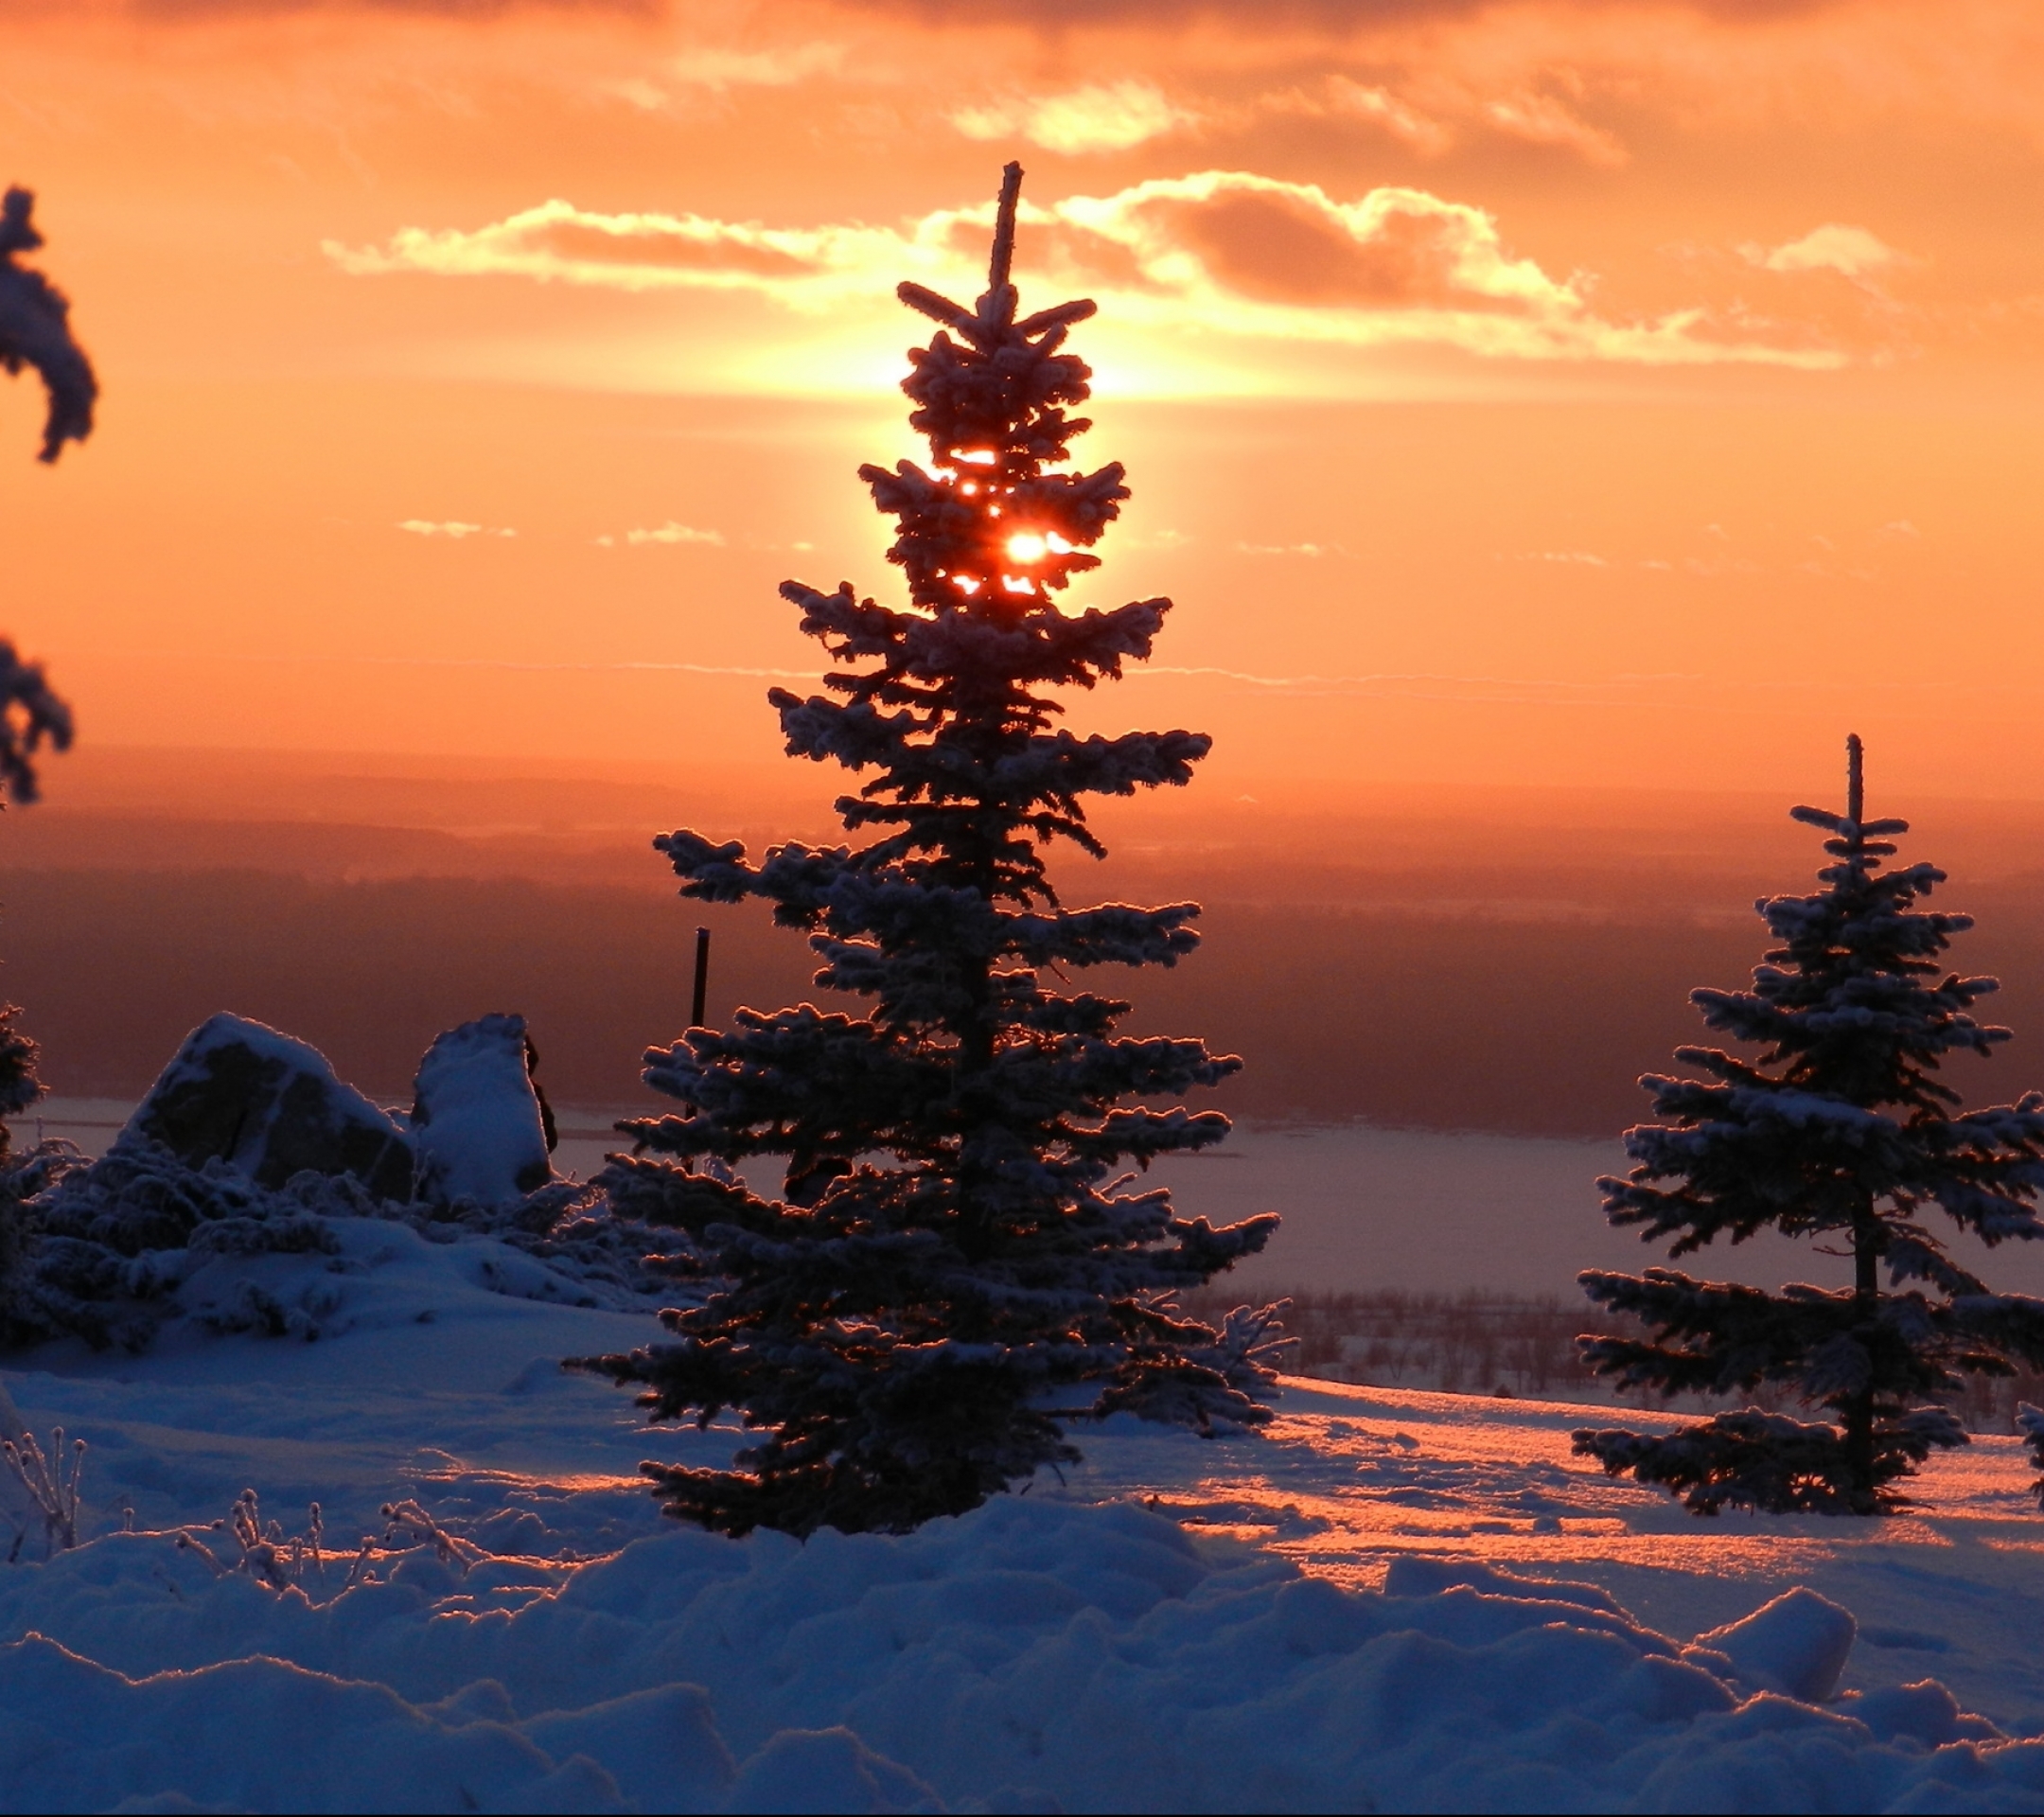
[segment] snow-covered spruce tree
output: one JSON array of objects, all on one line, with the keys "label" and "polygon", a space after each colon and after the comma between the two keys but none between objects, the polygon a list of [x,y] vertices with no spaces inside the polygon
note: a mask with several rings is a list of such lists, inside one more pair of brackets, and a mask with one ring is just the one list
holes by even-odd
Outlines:
[{"label": "snow-covered spruce tree", "polygon": [[1591,1368],[1629,1388],[1733,1395],[1777,1384],[1831,1419],[1813,1423],[1748,1407],[1655,1438],[1616,1430],[1577,1432],[1576,1450],[1678,1495],[1702,1515],[1732,1507],[1871,1515],[1902,1505],[1895,1486],[1935,1449],[1966,1442],[1957,1419],[1929,1399],[1970,1373],[2012,1374],[2009,1358],[2044,1366],[2044,1300],[1990,1294],[1921,1220],[1931,1207],[1986,1244],[2044,1237],[2031,1206],[2044,1181],[2044,1094],[1960,1115],[1960,1095],[1933,1077],[1947,1053],[1989,1054],[2011,1032],[1975,1022],[1968,1011],[1997,981],[1947,973],[1939,957],[1972,919],[1912,907],[1947,878],[1927,862],[1883,871],[1906,821],[1864,820],[1861,745],[1851,737],[1846,813],[1797,806],[1792,817],[1828,833],[1819,892],[1756,904],[1776,942],[1745,992],[1698,990],[1690,997],[1710,1027],[1764,1050],[1750,1062],[1715,1049],[1681,1048],[1675,1057],[1706,1080],[1643,1077],[1662,1121],[1628,1131],[1630,1176],[1599,1180],[1609,1219],[1685,1256],[1724,1235],[1735,1244],[1769,1227],[1850,1256],[1854,1284],[1837,1292],[1792,1284],[1775,1294],[1654,1267],[1639,1278],[1593,1270],[1579,1277],[1593,1300],[1645,1321],[1654,1341],[1602,1335],[1579,1340]]},{"label": "snow-covered spruce tree", "polygon": [[[777,846],[755,867],[740,846],[681,831],[656,840],[696,900],[766,899],[783,926],[810,930],[821,986],[870,997],[867,1013],[739,1011],[730,1032],[698,1028],[648,1058],[647,1083],[687,1105],[685,1114],[621,1125],[653,1154],[616,1160],[605,1179],[620,1211],[687,1227],[714,1287],[699,1308],[662,1314],[676,1341],[578,1364],[636,1385],[656,1419],[734,1410],[761,1436],[725,1472],[645,1465],[670,1512],[719,1530],[908,1529],[1078,1456],[1066,1428],[1119,1410],[1209,1431],[1264,1421],[1273,1310],[1237,1312],[1219,1332],[1186,1317],[1171,1298],[1263,1246],[1278,1220],[1266,1214],[1223,1229],[1174,1217],[1166,1191],[1133,1191],[1121,1166],[1216,1143],[1229,1127],[1220,1113],[1126,1105],[1216,1083],[1238,1067],[1196,1040],[1117,1037],[1126,1002],[1047,985],[1042,970],[1173,963],[1193,948],[1196,906],[1060,908],[1043,853],[1057,838],[1100,856],[1081,798],[1185,783],[1211,741],[1189,731],[1081,737],[1053,728],[1052,686],[1090,687],[1148,656],[1171,603],[1162,598],[1066,615],[1053,604],[1127,498],[1120,467],[1061,472],[1091,374],[1062,344],[1095,305],[1076,300],[1020,319],[1010,275],[1020,167],[1009,166],[998,206],[988,291],[970,310],[907,282],[897,294],[942,326],[903,384],[935,463],[860,469],[879,508],[900,523],[890,557],[907,572],[910,609],[787,582],[803,628],[850,671],[824,678],[835,697],[773,692],[790,754],[877,774],[837,807],[848,829],[886,829],[863,847]],[[782,1200],[752,1194],[727,1171],[759,1155],[788,1157]]]}]

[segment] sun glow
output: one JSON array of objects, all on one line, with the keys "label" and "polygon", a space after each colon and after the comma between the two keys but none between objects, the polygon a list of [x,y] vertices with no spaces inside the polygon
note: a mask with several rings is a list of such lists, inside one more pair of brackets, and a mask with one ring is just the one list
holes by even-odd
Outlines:
[{"label": "sun glow", "polygon": [[1070,554],[1075,546],[1056,532],[1039,533],[1024,531],[1012,534],[1006,544],[1006,553],[1010,558],[1019,564],[1028,565],[1043,560],[1047,556]]}]

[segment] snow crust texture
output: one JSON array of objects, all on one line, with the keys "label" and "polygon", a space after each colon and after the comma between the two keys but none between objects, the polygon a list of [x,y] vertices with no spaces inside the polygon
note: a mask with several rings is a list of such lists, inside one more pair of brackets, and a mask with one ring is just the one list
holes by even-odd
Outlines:
[{"label": "snow crust texture", "polygon": [[1007,1498],[906,1536],[755,1533],[742,1543],[678,1526],[578,1566],[520,1556],[484,1558],[465,1572],[424,1550],[325,1603],[212,1569],[167,1535],[118,1535],[0,1580],[0,1782],[9,1809],[104,1809],[138,1796],[243,1809],[749,1810],[1050,1809],[2017,1809],[2044,1804],[2044,1742],[2003,1740],[1932,1683],[1823,1709],[1778,1687],[1828,1690],[1851,1616],[1802,1591],[1692,1648],[1651,1631],[1595,1587],[1401,1559],[1382,1593],[1349,1592],[1238,1542],[1196,1538],[1148,1509]]}]

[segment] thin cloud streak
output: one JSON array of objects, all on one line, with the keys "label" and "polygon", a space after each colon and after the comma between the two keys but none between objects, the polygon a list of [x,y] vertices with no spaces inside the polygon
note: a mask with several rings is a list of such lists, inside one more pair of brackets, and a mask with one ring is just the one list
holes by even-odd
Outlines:
[{"label": "thin cloud streak", "polygon": [[514,527],[489,528],[482,524],[457,520],[430,520],[414,519],[399,521],[394,526],[401,531],[427,538],[444,537],[458,541],[476,536],[502,538],[514,538],[519,534]]}]

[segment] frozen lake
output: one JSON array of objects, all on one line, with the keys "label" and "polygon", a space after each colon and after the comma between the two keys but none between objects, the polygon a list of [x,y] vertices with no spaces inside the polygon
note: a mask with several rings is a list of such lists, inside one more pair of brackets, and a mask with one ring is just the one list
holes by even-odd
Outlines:
[{"label": "frozen lake", "polygon": [[[1605,1225],[1594,1181],[1625,1165],[1619,1142],[1379,1128],[1357,1124],[1312,1128],[1238,1126],[1219,1151],[1159,1162],[1151,1178],[1171,1187],[1182,1212],[1222,1224],[1265,1209],[1281,1212],[1285,1226],[1265,1254],[1243,1265],[1233,1278],[1250,1291],[1485,1288],[1573,1296],[1577,1271],[1590,1266],[1634,1271],[1665,1260],[1659,1252]],[[1681,1263],[1691,1272],[1771,1285],[1788,1278],[1843,1285],[1844,1265],[1801,1245],[1763,1239],[1732,1250],[1718,1248]],[[18,1122],[18,1139],[28,1140],[37,1125],[97,1155],[110,1141],[132,1106],[117,1101],[52,1098]],[[642,1107],[559,1109],[561,1140],[555,1161],[563,1172],[586,1177],[619,1142],[608,1128],[617,1116],[643,1114]],[[1954,1246],[1999,1289],[2044,1294],[2044,1253],[1984,1255],[1969,1244]]]}]

